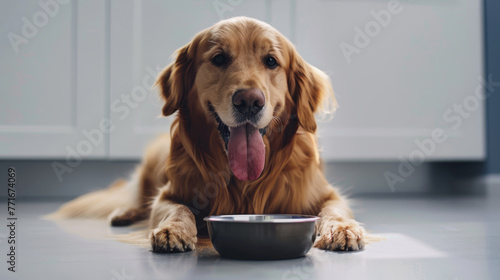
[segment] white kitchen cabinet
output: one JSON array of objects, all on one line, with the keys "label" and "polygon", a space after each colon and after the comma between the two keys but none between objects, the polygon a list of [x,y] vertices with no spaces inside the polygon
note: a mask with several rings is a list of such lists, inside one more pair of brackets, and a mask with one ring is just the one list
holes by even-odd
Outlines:
[{"label": "white kitchen cabinet", "polygon": [[[42,9],[37,1],[9,1],[0,12],[0,53],[0,158],[63,158],[89,141],[85,135],[100,129],[98,124],[109,119],[113,125],[111,133],[103,133],[102,140],[91,143],[91,151],[83,158],[139,159],[145,146],[155,135],[168,131],[172,118],[160,118],[162,101],[151,87],[158,71],[171,62],[172,52],[186,44],[198,32],[223,18],[245,15],[269,22],[294,42],[304,59],[330,74],[340,107],[333,121],[320,123],[322,154],[326,160],[398,160],[422,150],[414,141],[435,146],[425,159],[432,160],[479,160],[484,158],[484,100],[472,100],[483,73],[482,2],[478,0],[423,1],[273,0],[252,1],[204,0],[171,1],[93,0],[59,4],[59,9],[38,32],[15,52],[7,36],[10,31],[21,35],[24,16],[29,20]],[[398,13],[391,13],[390,19],[380,19],[381,11],[388,10],[388,3],[399,3]],[[356,45],[357,27],[366,34],[366,27],[372,28],[362,45]],[[435,129],[441,129],[446,139],[438,143],[430,139]],[[462,117],[456,111],[455,104],[469,108]],[[347,58],[340,46],[354,46]]]},{"label": "white kitchen cabinet", "polygon": [[[394,160],[424,153],[428,160],[479,160],[484,158],[485,151],[484,134],[484,101],[475,98],[476,88],[482,91],[480,77],[483,77],[483,29],[482,0],[426,1],[334,1],[314,0],[296,2],[296,46],[306,60],[327,72],[330,76],[340,107],[333,121],[321,124],[320,131],[324,157],[333,160]],[[434,129],[442,129],[446,138],[441,144],[430,138]],[[454,109],[455,103],[464,106],[463,115]],[[423,150],[414,142],[425,143]],[[341,47],[346,48],[351,51],[343,51]]]},{"label": "white kitchen cabinet", "polygon": [[[50,5],[42,5],[37,1],[3,1],[0,11],[0,53],[0,158],[64,158],[69,154],[76,157],[95,158],[102,158],[106,156],[106,136],[99,137],[97,131],[99,124],[105,117],[107,93],[107,32],[106,28],[107,8],[102,0],[86,1],[39,1]],[[91,141],[84,135],[90,135]]]}]

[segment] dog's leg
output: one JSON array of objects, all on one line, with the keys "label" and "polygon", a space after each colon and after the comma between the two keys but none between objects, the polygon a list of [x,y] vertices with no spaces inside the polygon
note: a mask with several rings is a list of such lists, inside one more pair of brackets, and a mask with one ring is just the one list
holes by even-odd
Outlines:
[{"label": "dog's leg", "polygon": [[184,205],[175,202],[169,199],[167,193],[168,185],[161,189],[153,204],[150,219],[150,225],[152,229],[150,233],[150,241],[154,252],[179,252],[193,250],[197,241],[197,232],[195,218],[190,209]]},{"label": "dog's leg", "polygon": [[108,217],[109,221],[112,226],[128,226],[133,224],[136,222],[144,220],[148,218],[150,211],[149,207],[145,206],[142,208],[118,208],[113,211]]},{"label": "dog's leg", "polygon": [[365,240],[366,232],[362,225],[353,219],[352,213],[346,201],[337,194],[335,199],[329,200],[325,203],[319,215],[320,219],[317,224],[316,231],[318,235],[314,246],[318,248],[329,250],[352,251],[362,250],[365,245]]},{"label": "dog's leg", "polygon": [[155,181],[155,173],[150,171],[146,160],[135,172],[127,184],[133,194],[131,203],[125,207],[116,209],[107,217],[112,226],[128,226],[136,222],[148,219],[151,211],[151,202],[157,190],[156,189],[161,182]]}]

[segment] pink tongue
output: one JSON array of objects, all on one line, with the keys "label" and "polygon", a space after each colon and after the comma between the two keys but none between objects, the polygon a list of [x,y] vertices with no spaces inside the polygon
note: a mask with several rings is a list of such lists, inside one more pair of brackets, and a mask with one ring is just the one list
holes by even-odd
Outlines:
[{"label": "pink tongue", "polygon": [[265,146],[262,137],[257,129],[247,123],[246,125],[234,128],[230,128],[230,136],[228,144],[228,154],[230,167],[234,175],[240,180],[246,181],[247,180],[255,180],[260,176],[264,167],[265,159]]}]

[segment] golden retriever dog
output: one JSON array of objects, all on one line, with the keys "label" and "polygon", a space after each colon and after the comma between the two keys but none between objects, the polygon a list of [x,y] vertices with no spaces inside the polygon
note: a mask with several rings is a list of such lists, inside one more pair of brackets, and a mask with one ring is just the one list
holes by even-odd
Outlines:
[{"label": "golden retriever dog", "polygon": [[203,218],[209,215],[236,214],[306,214],[319,216],[315,247],[330,250],[362,250],[367,237],[364,228],[355,220],[345,198],[325,179],[317,146],[315,113],[323,109],[323,103],[330,101],[330,109],[337,107],[328,76],[302,59],[291,42],[270,25],[244,16],[221,21],[197,34],[192,41],[177,51],[175,60],[160,73],[156,84],[165,103],[162,110],[164,117],[177,113],[169,135],[161,136],[149,146],[141,164],[128,182],[118,181],[107,189],[82,196],[62,206],[55,215],[61,217],[108,217],[112,226],[125,226],[147,219],[149,228],[149,241],[154,252],[175,252],[195,249],[197,235],[205,231]]}]

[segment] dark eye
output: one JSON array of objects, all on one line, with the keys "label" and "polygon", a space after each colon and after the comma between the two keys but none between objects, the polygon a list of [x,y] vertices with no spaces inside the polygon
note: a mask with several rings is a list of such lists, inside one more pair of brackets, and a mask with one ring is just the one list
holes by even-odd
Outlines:
[{"label": "dark eye", "polygon": [[228,56],[226,54],[222,53],[219,53],[221,54],[217,54],[214,58],[213,56],[212,60],[211,60],[214,65],[218,67],[224,66],[228,61]]},{"label": "dark eye", "polygon": [[265,66],[266,65],[269,69],[273,69],[277,67],[278,65],[278,64],[275,58],[271,56],[269,56],[264,59]]}]

